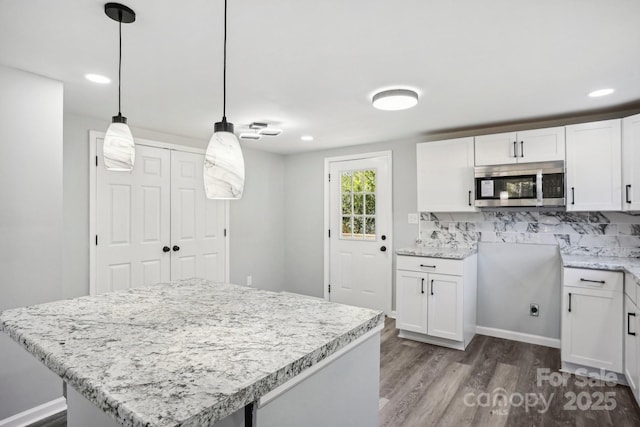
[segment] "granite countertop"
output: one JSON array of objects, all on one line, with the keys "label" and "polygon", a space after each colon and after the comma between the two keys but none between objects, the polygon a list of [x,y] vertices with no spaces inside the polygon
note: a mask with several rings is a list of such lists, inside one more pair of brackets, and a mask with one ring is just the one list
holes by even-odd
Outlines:
[{"label": "granite countertop", "polygon": [[125,426],[200,426],[216,422],[262,396],[381,324],[384,319],[383,312],[332,303],[293,294],[269,292],[236,285],[213,283],[200,278],[8,310],[0,313],[0,328],[94,404]]},{"label": "granite countertop", "polygon": [[403,248],[396,250],[396,255],[419,256],[437,258],[441,258],[462,260],[476,253],[477,253],[477,247],[463,248],[441,247],[432,247],[412,246],[414,247]]},{"label": "granite countertop", "polygon": [[634,279],[636,283],[640,285],[640,259],[636,258],[620,257],[589,256],[585,255],[578,255],[562,254],[561,252],[561,256],[563,267],[586,268],[590,269],[603,270],[621,271],[629,273]]}]

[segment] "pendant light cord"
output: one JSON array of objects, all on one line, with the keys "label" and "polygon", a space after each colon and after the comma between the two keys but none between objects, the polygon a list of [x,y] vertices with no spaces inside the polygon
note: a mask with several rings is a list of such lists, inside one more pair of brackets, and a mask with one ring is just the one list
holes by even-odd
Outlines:
[{"label": "pendant light cord", "polygon": [[227,120],[227,0],[224,0],[224,46],[223,55],[222,78],[222,120],[226,122]]},{"label": "pendant light cord", "polygon": [[223,60],[223,121],[227,122],[226,121],[226,61],[227,53],[226,55],[227,39],[227,0],[224,0],[224,37]]},{"label": "pendant light cord", "polygon": [[122,35],[121,30],[123,17],[122,15],[122,11],[119,11],[119,69],[118,74],[119,78],[118,89],[118,116],[121,116],[121,75],[122,55]]}]

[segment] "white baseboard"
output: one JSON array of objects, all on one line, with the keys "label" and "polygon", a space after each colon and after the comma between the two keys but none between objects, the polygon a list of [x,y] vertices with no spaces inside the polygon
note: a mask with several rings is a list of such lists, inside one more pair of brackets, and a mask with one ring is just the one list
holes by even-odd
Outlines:
[{"label": "white baseboard", "polygon": [[547,337],[506,330],[480,326],[476,326],[476,332],[477,334],[500,338],[533,344],[555,348],[560,348],[560,339],[549,338]]},{"label": "white baseboard", "polygon": [[26,410],[6,419],[0,420],[0,427],[24,427],[49,417],[66,410],[67,409],[66,400],[63,396],[59,398],[27,410]]}]

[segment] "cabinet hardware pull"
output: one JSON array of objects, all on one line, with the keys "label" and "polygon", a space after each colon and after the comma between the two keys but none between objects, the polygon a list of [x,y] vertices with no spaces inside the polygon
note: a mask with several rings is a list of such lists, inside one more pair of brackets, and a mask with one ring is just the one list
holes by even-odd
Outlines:
[{"label": "cabinet hardware pull", "polygon": [[631,185],[627,185],[625,186],[626,196],[626,203],[631,204],[630,196],[630,192],[629,190],[631,189]]},{"label": "cabinet hardware pull", "polygon": [[517,141],[513,141],[513,149],[514,153],[513,157],[516,158],[517,158],[517,152],[516,154],[517,146]]},{"label": "cabinet hardware pull", "polygon": [[572,200],[571,204],[574,205],[575,205],[575,188],[573,187],[571,188],[572,192]]},{"label": "cabinet hardware pull", "polygon": [[434,279],[432,279],[431,282],[431,295],[434,295],[433,289]]},{"label": "cabinet hardware pull", "polygon": [[170,247],[166,246],[164,246],[162,250],[164,251],[162,252],[166,252],[165,253],[170,251],[171,249]]},{"label": "cabinet hardware pull", "polygon": [[568,295],[569,297],[568,312],[571,312],[571,305],[572,293],[569,293]]},{"label": "cabinet hardware pull", "polygon": [[421,293],[424,294],[424,280],[426,279],[422,278],[421,281]]},{"label": "cabinet hardware pull", "polygon": [[603,280],[592,280],[588,279],[580,278],[580,281],[583,282],[589,282],[594,283],[605,284],[605,281]]},{"label": "cabinet hardware pull", "polygon": [[472,206],[471,201],[471,196],[472,192],[470,189],[468,192],[468,205],[471,206]]},{"label": "cabinet hardware pull", "polygon": [[634,313],[628,313],[627,316],[627,331],[628,335],[635,336],[636,336],[636,332],[630,332],[630,316],[634,316],[635,319],[636,314]]},{"label": "cabinet hardware pull", "polygon": [[427,268],[436,268],[436,265],[428,265],[420,264],[420,267]]},{"label": "cabinet hardware pull", "polygon": [[523,146],[523,141],[520,141],[521,145],[521,154],[520,156],[521,158],[524,157]]}]

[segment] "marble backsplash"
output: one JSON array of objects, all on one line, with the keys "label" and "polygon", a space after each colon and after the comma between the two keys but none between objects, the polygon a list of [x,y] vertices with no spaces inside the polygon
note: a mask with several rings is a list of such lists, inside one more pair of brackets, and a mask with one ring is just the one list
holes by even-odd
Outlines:
[{"label": "marble backsplash", "polygon": [[417,243],[423,246],[471,247],[480,242],[496,242],[552,245],[557,244],[563,253],[606,256],[640,257],[640,213],[606,212],[575,212],[553,211],[540,209],[523,211],[488,210],[479,212],[461,213],[420,213],[419,236]]}]

